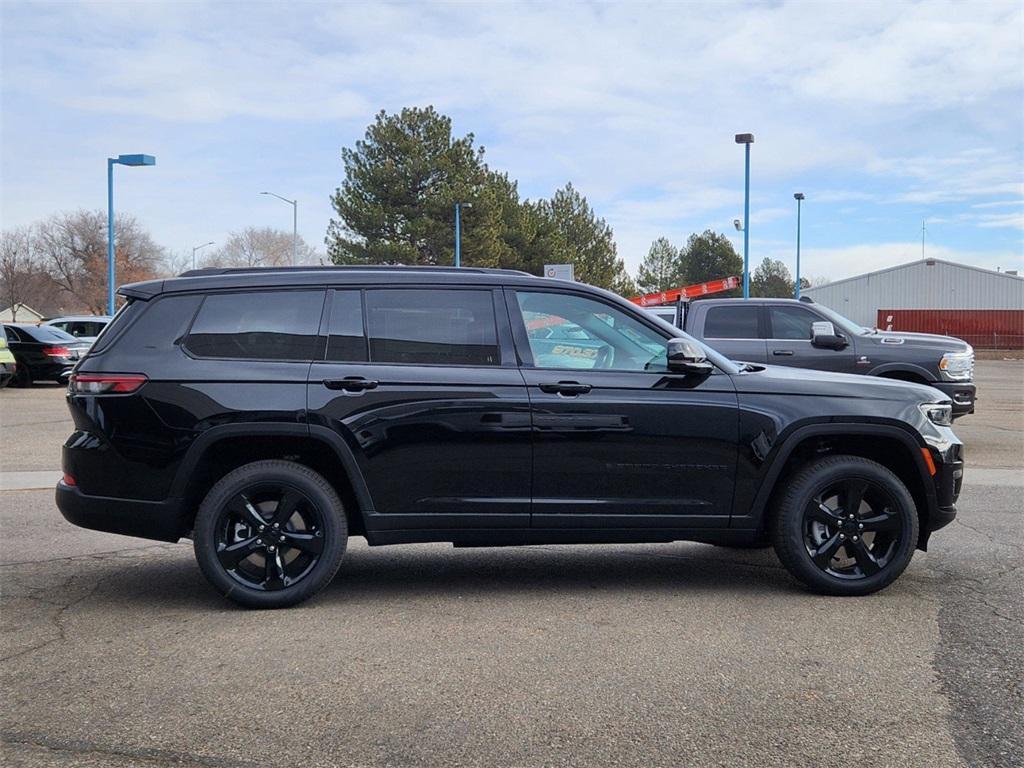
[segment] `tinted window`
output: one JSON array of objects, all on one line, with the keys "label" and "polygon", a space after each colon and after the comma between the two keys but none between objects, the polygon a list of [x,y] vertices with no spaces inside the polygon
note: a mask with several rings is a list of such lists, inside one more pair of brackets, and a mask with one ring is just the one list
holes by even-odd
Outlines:
[{"label": "tinted window", "polygon": [[274,360],[311,360],[316,356],[319,325],[324,295],[324,291],[280,291],[225,294],[211,294],[206,297],[189,334],[186,347],[197,356]]},{"label": "tinted window", "polygon": [[328,342],[326,359],[333,361],[366,362],[367,358],[367,343],[363,327],[361,291],[356,290],[333,291],[328,329]]},{"label": "tinted window", "polygon": [[820,317],[809,310],[795,306],[769,306],[769,315],[772,329],[771,338],[777,339],[800,340],[810,340],[812,336],[811,331],[811,323],[823,321]]},{"label": "tinted window", "polygon": [[666,365],[666,339],[624,312],[601,302],[568,294],[537,292],[517,292],[516,296],[522,315],[535,367],[544,368],[614,369],[621,370],[664,370]]},{"label": "tinted window", "polygon": [[366,308],[371,361],[380,362],[458,365],[500,365],[500,353],[497,340],[492,293],[487,290],[414,290],[371,290],[366,293]]},{"label": "tinted window", "polygon": [[759,339],[758,324],[759,308],[755,306],[718,306],[709,309],[705,320],[704,338],[731,339]]}]

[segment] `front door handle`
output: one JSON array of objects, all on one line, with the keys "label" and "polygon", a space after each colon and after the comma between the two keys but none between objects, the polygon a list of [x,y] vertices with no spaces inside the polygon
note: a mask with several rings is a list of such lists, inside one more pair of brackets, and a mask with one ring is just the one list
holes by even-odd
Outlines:
[{"label": "front door handle", "polygon": [[567,396],[576,396],[590,392],[592,388],[590,384],[585,384],[573,381],[562,381],[555,383],[548,383],[540,384],[539,388],[542,392]]},{"label": "front door handle", "polygon": [[326,379],[322,381],[326,388],[333,390],[342,390],[350,392],[357,392],[374,389],[380,384],[375,380],[371,380],[358,376],[350,376],[340,379]]},{"label": "front door handle", "polygon": [[773,350],[772,354],[776,356],[793,356],[794,352],[791,350]]}]

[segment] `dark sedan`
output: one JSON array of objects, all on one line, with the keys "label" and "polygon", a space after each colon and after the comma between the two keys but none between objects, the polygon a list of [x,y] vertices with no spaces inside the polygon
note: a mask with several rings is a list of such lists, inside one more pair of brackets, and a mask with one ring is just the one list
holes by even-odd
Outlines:
[{"label": "dark sedan", "polygon": [[46,380],[58,382],[65,382],[79,358],[86,353],[90,345],[65,332],[53,327],[16,324],[4,324],[4,330],[8,346],[15,358],[17,367],[13,386],[30,386],[33,381]]}]

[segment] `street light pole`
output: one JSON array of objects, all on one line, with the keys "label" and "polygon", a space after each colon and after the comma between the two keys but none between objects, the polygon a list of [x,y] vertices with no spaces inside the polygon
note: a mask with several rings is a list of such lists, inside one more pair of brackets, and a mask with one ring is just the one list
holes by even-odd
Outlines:
[{"label": "street light pole", "polygon": [[795,297],[798,301],[801,296],[801,281],[800,258],[801,228],[801,203],[805,198],[804,194],[799,192],[794,194],[794,198],[797,202],[797,230],[796,253],[796,270],[795,293]]},{"label": "street light pole", "polygon": [[144,166],[155,165],[155,156],[140,154],[122,155],[115,158],[107,158],[108,209],[107,236],[108,278],[108,314],[115,315],[115,282],[116,278],[115,269],[114,218],[113,197],[113,168],[115,164],[130,166]]},{"label": "street light pole", "polygon": [[743,297],[745,299],[749,299],[749,199],[750,173],[750,146],[754,141],[754,135],[749,133],[735,135],[735,142],[745,145],[745,172],[744,195],[744,217],[743,221],[744,243]]},{"label": "street light pole", "polygon": [[297,200],[290,200],[275,193],[263,191],[259,194],[273,196],[293,206],[293,235],[292,254],[291,265],[294,266],[297,260]]},{"label": "street light pole", "polygon": [[195,270],[196,268],[196,255],[197,251],[202,249],[215,243],[211,241],[200,245],[196,246],[192,248],[192,269]]},{"label": "street light pole", "polygon": [[455,224],[454,222],[455,236],[454,267],[461,268],[461,207],[472,207],[472,203],[463,203],[457,202],[454,204],[455,214]]}]

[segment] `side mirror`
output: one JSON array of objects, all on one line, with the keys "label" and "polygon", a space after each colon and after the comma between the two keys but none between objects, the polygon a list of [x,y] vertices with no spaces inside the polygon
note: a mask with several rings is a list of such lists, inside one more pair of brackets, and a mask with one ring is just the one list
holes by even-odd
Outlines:
[{"label": "side mirror", "polygon": [[835,350],[840,350],[847,346],[847,340],[841,335],[836,333],[834,326],[831,322],[825,321],[821,321],[812,323],[812,345],[816,347]]},{"label": "side mirror", "polygon": [[667,365],[669,372],[686,375],[709,375],[713,369],[712,363],[708,362],[703,349],[698,345],[688,339],[680,338],[673,338],[668,341],[667,348]]}]

